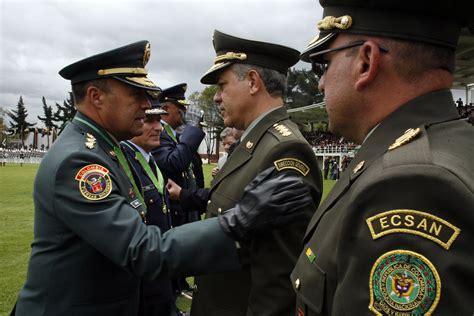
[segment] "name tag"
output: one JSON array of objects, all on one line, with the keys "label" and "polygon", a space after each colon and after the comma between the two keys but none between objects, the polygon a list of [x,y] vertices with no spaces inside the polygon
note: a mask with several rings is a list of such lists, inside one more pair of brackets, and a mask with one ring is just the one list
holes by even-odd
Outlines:
[{"label": "name tag", "polygon": [[378,214],[367,219],[365,219],[374,240],[389,234],[398,233],[406,233],[420,236],[430,240],[438,244],[448,250],[461,231],[459,228],[440,218],[429,213],[413,210],[399,209],[401,210],[392,210]]}]

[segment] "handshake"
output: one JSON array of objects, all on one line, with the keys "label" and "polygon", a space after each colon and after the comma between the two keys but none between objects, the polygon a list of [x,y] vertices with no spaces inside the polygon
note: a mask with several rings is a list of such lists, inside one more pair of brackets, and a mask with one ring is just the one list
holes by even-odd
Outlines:
[{"label": "handshake", "polygon": [[205,122],[204,121],[204,111],[201,110],[196,107],[189,107],[185,113],[183,110],[182,114],[183,120],[186,125],[194,126],[199,128],[203,126],[207,126]]}]

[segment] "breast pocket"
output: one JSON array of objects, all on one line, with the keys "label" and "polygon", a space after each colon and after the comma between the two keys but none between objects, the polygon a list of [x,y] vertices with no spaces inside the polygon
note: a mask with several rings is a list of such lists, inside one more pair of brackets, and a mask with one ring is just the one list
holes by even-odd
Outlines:
[{"label": "breast pocket", "polygon": [[300,256],[294,269],[291,275],[291,280],[297,297],[296,312],[296,316],[312,316],[319,315],[323,312],[326,281],[326,273],[314,262],[310,261],[304,252]]},{"label": "breast pocket", "polygon": [[212,217],[218,216],[220,214],[235,206],[237,202],[236,200],[220,192],[215,191],[211,195],[211,199],[207,207],[207,212],[212,215]]}]

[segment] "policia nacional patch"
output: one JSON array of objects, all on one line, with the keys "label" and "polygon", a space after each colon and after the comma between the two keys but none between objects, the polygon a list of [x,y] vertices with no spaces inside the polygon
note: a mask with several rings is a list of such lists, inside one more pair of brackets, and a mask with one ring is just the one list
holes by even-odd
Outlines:
[{"label": "policia nacional patch", "polygon": [[415,252],[404,250],[394,250],[386,253],[379,257],[372,268],[371,272],[369,285],[370,289],[370,301],[369,308],[375,315],[431,315],[435,309],[439,301],[441,294],[441,281],[437,271],[431,262],[425,257]]},{"label": "policia nacional patch", "polygon": [[95,164],[91,164],[84,167],[76,174],[75,178],[79,183],[79,189],[81,193],[86,199],[91,200],[101,200],[107,197],[110,193],[112,189],[112,182],[109,175],[108,176],[109,170],[101,165]]}]

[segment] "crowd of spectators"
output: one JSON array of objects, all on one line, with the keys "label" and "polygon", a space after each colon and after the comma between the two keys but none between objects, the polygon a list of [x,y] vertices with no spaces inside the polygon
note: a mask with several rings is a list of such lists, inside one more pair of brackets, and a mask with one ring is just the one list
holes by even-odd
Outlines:
[{"label": "crowd of spectators", "polygon": [[463,102],[461,98],[459,98],[456,102],[456,107],[460,116],[471,124],[474,125],[474,105],[473,103],[467,104],[463,104]]},{"label": "crowd of spectators", "polygon": [[308,132],[302,132],[303,135],[313,148],[315,153],[348,153],[353,151],[356,149],[356,145],[354,143],[345,141],[342,137],[336,136],[327,131],[319,130]]},{"label": "crowd of spectators", "polygon": [[47,150],[35,149],[9,149],[0,147],[0,166],[4,166],[12,163],[23,165],[23,163],[27,163],[36,164],[40,163],[41,159],[45,154]]}]

